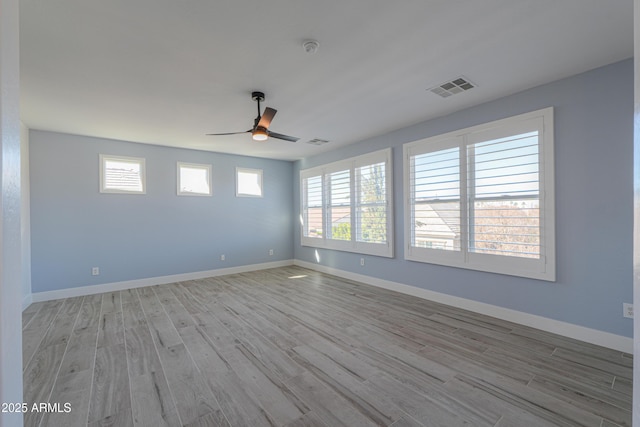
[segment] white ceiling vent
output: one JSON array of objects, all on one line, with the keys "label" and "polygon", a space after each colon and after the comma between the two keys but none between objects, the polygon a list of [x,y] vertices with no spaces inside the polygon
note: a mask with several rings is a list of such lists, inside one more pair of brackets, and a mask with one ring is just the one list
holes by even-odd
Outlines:
[{"label": "white ceiling vent", "polygon": [[317,145],[322,145],[327,143],[330,141],[326,140],[317,138],[315,138],[308,141],[307,142],[308,144]]},{"label": "white ceiling vent", "polygon": [[428,90],[444,98],[472,89],[477,85],[472,84],[466,77],[460,77],[446,82],[436,86],[429,89]]}]

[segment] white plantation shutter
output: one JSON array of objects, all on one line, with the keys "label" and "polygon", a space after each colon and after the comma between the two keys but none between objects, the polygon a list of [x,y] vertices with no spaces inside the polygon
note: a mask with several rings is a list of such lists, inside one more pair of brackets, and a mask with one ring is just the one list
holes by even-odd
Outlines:
[{"label": "white plantation shutter", "polygon": [[410,174],[411,178],[410,191],[411,227],[412,225],[411,242],[412,247],[451,251],[460,251],[461,215],[461,199],[460,147],[454,147],[410,156]]},{"label": "white plantation shutter", "polygon": [[197,164],[181,162],[177,162],[177,195],[200,196],[209,196],[212,194],[211,165],[203,164]]},{"label": "white plantation shutter", "polygon": [[350,241],[352,232],[351,223],[352,214],[351,213],[351,171],[348,169],[330,173],[328,176],[328,189],[327,193],[328,199],[328,210],[327,212],[329,224],[327,238],[332,239]]},{"label": "white plantation shutter", "polygon": [[357,232],[356,241],[363,242],[383,244],[387,243],[387,215],[388,203],[387,203],[385,162],[378,162],[378,163],[362,166],[356,168],[357,184],[357,191],[356,212],[357,216],[356,227]]},{"label": "white plantation shutter", "polygon": [[101,184],[100,191],[103,193],[132,193],[145,194],[145,158],[121,157],[109,156],[100,154],[100,176]]},{"label": "white plantation shutter", "polygon": [[236,197],[263,197],[263,169],[252,169],[236,167]]},{"label": "white plantation shutter", "polygon": [[553,189],[553,110],[550,108],[410,143],[404,145],[406,211],[405,215],[406,259],[547,280],[555,280],[555,219]]},{"label": "white plantation shutter", "polygon": [[391,168],[391,150],[387,149],[319,167],[301,171],[301,206],[302,245],[384,256],[393,256],[392,237],[392,216],[390,210]]},{"label": "white plantation shutter", "polygon": [[324,233],[324,209],[323,186],[322,175],[316,175],[303,178],[302,183],[303,208],[302,213],[303,238],[310,238],[315,239],[322,238]]},{"label": "white plantation shutter", "polygon": [[541,258],[540,229],[540,215],[539,146],[538,130],[506,137],[467,145],[467,155],[469,167],[468,182],[469,206],[469,248],[470,252],[530,258]]}]

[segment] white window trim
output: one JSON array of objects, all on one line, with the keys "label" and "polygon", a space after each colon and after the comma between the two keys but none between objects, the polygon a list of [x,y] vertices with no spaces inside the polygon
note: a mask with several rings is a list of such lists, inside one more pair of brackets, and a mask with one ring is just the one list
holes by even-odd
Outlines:
[{"label": "white window trim", "polygon": [[[100,191],[100,193],[121,194],[136,194],[134,195],[146,194],[146,171],[145,158],[99,154]],[[133,163],[138,163],[140,166],[140,176],[142,187],[142,191],[131,191],[116,189],[106,188],[105,166],[105,162],[110,160],[113,161],[121,161]]]},{"label": "white window trim", "polygon": [[[300,227],[301,245],[311,247],[336,250],[392,258],[394,257],[393,208],[393,190],[392,149],[389,148],[340,161],[300,171]],[[304,190],[303,185],[304,179],[316,176],[321,176],[323,189],[325,192],[327,182],[325,178],[329,173],[351,169],[351,200],[352,212],[351,216],[352,226],[352,239],[349,241],[326,238],[326,233],[321,237],[308,237],[304,236],[303,214],[304,210]],[[356,219],[355,207],[357,195],[355,191],[355,169],[360,167],[385,162],[386,206],[386,229],[387,243],[358,242],[356,238],[356,229],[353,225]],[[326,228],[326,218],[323,218],[323,229]],[[324,208],[327,209],[327,201],[323,198]]]},{"label": "white window trim", "polygon": [[[544,109],[416,141],[403,145],[403,179],[405,216],[404,221],[405,247],[405,259],[409,260],[502,274],[552,281],[556,281],[554,166],[553,106]],[[478,135],[482,134],[485,141],[492,134],[499,135],[532,119],[540,122],[539,149],[539,198],[541,218],[540,229],[541,255],[539,259],[532,259],[475,253],[471,253],[467,250],[468,228],[466,221],[467,200],[466,185],[461,185],[461,230],[463,243],[461,251],[446,251],[412,246],[411,211],[411,165],[410,160],[411,156],[455,146],[464,147],[479,140]],[[465,162],[466,156],[461,156],[460,181],[464,184],[467,180]]]},{"label": "white window trim", "polygon": [[[182,196],[202,196],[207,197],[212,196],[213,192],[212,183],[212,166],[209,164],[201,164],[182,162],[178,161],[176,169],[177,175],[177,195]],[[181,190],[181,177],[180,172],[182,167],[190,168],[195,169],[201,169],[206,170],[209,189],[209,193],[204,193],[184,191]]]},{"label": "white window trim", "polygon": [[[236,197],[247,197],[260,198],[264,197],[263,173],[263,169],[255,169],[239,167],[236,167]],[[240,193],[239,184],[239,173],[253,173],[259,176],[260,195],[244,193]]]}]

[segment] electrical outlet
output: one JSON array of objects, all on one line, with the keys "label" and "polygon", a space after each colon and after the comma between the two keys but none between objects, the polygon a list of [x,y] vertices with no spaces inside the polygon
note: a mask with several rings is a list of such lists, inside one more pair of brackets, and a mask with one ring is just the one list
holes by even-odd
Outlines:
[{"label": "electrical outlet", "polygon": [[360,265],[363,266],[365,265],[365,260],[366,259],[362,258],[360,260]]},{"label": "electrical outlet", "polygon": [[274,254],[274,249],[269,249],[269,256],[273,256]]},{"label": "electrical outlet", "polygon": [[99,275],[100,274],[99,267],[93,267],[92,270],[92,275],[95,276]]},{"label": "electrical outlet", "polygon": [[623,303],[623,316],[626,318],[633,318],[633,304],[625,303]]},{"label": "electrical outlet", "polygon": [[225,261],[225,257],[226,258],[224,254],[223,253],[220,257],[221,262],[222,261]]}]

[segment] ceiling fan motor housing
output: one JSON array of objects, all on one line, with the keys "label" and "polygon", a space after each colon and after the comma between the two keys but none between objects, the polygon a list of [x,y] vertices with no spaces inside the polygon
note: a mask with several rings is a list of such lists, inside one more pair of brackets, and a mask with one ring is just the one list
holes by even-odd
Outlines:
[{"label": "ceiling fan motor housing", "polygon": [[251,96],[254,101],[256,101],[260,102],[264,101],[265,97],[264,93],[259,91],[254,91]]}]

